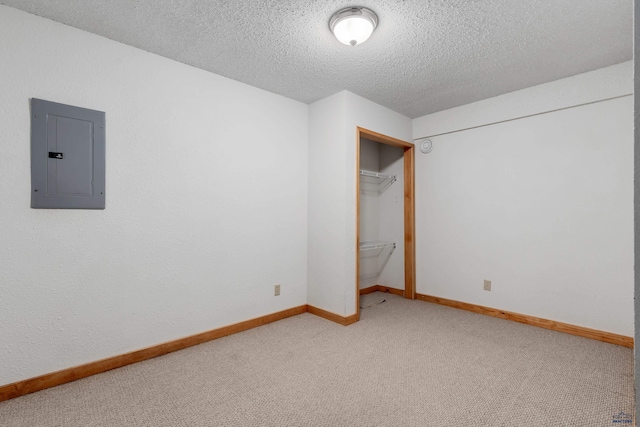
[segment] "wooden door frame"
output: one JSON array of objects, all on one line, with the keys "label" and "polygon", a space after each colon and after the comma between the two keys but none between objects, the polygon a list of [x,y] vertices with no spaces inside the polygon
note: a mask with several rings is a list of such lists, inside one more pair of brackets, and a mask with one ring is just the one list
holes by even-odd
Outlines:
[{"label": "wooden door frame", "polygon": [[360,236],[360,151],[362,138],[403,149],[404,165],[404,256],[405,284],[404,297],[408,299],[415,299],[415,148],[414,144],[387,136],[361,127],[357,127],[356,138],[356,251],[356,301],[357,319],[360,315],[360,250],[359,246]]}]

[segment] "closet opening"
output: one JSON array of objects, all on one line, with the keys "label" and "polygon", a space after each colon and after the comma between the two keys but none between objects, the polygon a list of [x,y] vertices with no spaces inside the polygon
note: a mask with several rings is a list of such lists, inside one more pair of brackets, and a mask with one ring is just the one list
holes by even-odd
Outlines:
[{"label": "closet opening", "polygon": [[415,299],[415,259],[414,148],[413,144],[358,127],[357,132],[357,145],[356,168],[357,172],[356,189],[357,198],[356,203],[356,304],[358,320],[360,316],[360,296],[370,292],[381,291],[400,295],[408,299]]}]

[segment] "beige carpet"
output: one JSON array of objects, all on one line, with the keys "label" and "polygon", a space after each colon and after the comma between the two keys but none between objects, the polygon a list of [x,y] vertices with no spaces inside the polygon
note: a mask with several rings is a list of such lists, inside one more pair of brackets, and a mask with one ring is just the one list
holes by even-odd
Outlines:
[{"label": "beige carpet", "polygon": [[308,313],[175,353],[6,402],[0,403],[0,426],[304,426],[613,426],[614,415],[633,413],[632,350],[608,344],[427,303],[405,300],[394,295],[375,293],[363,297],[362,321],[345,328]]}]

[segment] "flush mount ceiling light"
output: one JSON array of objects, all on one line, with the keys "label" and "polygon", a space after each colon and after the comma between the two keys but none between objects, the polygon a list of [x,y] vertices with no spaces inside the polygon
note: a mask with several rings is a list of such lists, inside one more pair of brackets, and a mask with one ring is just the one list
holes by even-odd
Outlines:
[{"label": "flush mount ceiling light", "polygon": [[339,41],[344,44],[354,46],[362,43],[368,39],[378,24],[378,17],[372,10],[362,7],[349,7],[340,10],[333,15],[329,22],[329,27]]}]

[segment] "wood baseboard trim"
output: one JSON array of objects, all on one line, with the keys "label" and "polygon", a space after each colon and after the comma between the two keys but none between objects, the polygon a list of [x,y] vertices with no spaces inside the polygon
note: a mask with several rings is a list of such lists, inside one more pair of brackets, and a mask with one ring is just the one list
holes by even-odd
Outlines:
[{"label": "wood baseboard trim", "polygon": [[381,285],[376,285],[366,288],[360,289],[359,294],[363,295],[375,292],[383,292],[390,293],[395,295],[404,296],[404,290],[393,288],[388,287]]},{"label": "wood baseboard trim", "polygon": [[630,348],[634,348],[634,338],[613,333],[588,328],[522,314],[497,309],[453,300],[421,294],[416,294],[416,298],[422,301],[434,303],[490,316],[504,319],[574,335],[605,342]]},{"label": "wood baseboard trim", "polygon": [[392,294],[404,297],[404,290],[393,288],[388,287],[380,285],[378,285],[378,291]]},{"label": "wood baseboard trim", "polygon": [[307,306],[303,305],[278,312],[219,328],[136,351],[85,364],[6,385],[0,387],[0,402],[52,387],[138,362],[146,360],[203,343],[270,323],[307,312]]},{"label": "wood baseboard trim", "polygon": [[348,316],[342,316],[307,304],[307,311],[310,313],[334,322],[342,325],[347,326],[354,323],[358,321],[358,313]]},{"label": "wood baseboard trim", "polygon": [[365,288],[359,290],[359,294],[362,295],[373,293],[378,291],[378,285],[373,285],[373,286]]}]

